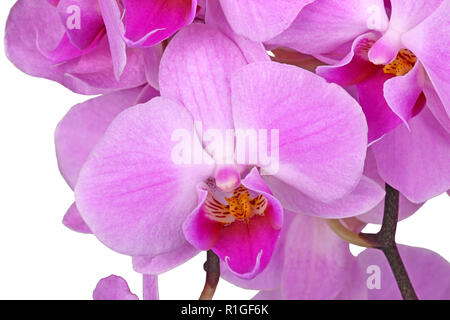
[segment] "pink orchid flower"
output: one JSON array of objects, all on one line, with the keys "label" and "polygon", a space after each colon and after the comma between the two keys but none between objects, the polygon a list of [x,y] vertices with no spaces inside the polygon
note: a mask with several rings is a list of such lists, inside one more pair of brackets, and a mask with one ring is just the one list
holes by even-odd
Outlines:
[{"label": "pink orchid flower", "polygon": [[153,85],[157,85],[157,73],[161,51],[160,47],[145,49],[137,49],[127,48],[121,35],[123,26],[118,23],[121,13],[118,3],[105,0],[71,0],[47,1],[19,0],[10,11],[6,27],[6,53],[10,60],[21,70],[31,75],[57,81],[75,92],[83,94],[97,94],[113,90],[130,88],[140,86],[148,82]]},{"label": "pink orchid flower", "polygon": [[442,23],[450,13],[449,1],[428,1],[424,4],[394,0],[392,4],[392,13],[389,27],[382,37],[370,33],[357,38],[352,47],[352,52],[335,66],[317,68],[317,73],[329,80],[344,85],[357,84],[360,103],[366,115],[369,127],[369,141],[380,139],[373,147],[379,170],[383,179],[406,195],[412,202],[423,202],[448,190],[450,185],[450,170],[448,166],[450,159],[450,99],[447,95],[450,80],[446,71],[449,67],[445,65],[450,59],[442,59],[442,55],[449,43],[448,24]]},{"label": "pink orchid flower", "polygon": [[[320,299],[334,300],[402,300],[401,295],[387,260],[381,251],[376,249],[366,249],[356,257],[350,257],[350,264],[336,281],[341,283],[341,291],[333,296],[329,295],[325,297],[319,295]],[[398,245],[399,250],[415,291],[421,300],[446,300],[450,298],[450,264],[443,258],[430,250],[402,245]],[[290,285],[296,291],[294,296],[286,296],[281,288],[270,290],[262,290],[252,299],[259,300],[304,299],[315,299],[317,291],[309,291],[315,288]],[[308,293],[313,293],[312,298]],[[423,272],[425,268],[428,272]]]},{"label": "pink orchid flower", "polygon": [[[381,178],[400,191],[412,202],[421,203],[448,190],[450,186],[450,169],[448,165],[450,158],[450,99],[448,95],[450,82],[448,59],[445,55],[450,41],[449,25],[445,22],[450,12],[450,2],[441,0],[419,1],[391,0],[389,21],[381,1],[347,1],[319,0],[303,9],[299,16],[287,31],[272,41],[272,45],[286,46],[313,55],[333,65],[317,67],[317,73],[329,81],[345,86],[356,85],[358,98],[366,116],[369,128],[369,142],[374,144],[373,149]],[[327,9],[334,12],[333,18],[328,17]],[[311,45],[311,40],[315,37],[320,40]],[[327,27],[331,32],[322,32]]]},{"label": "pink orchid flower", "polygon": [[[249,163],[245,166],[222,165],[219,158],[203,149],[205,164],[185,163],[181,165],[173,162],[171,133],[181,128],[194,133],[194,122],[202,122],[204,129],[276,129],[280,131],[279,169],[273,177],[302,194],[304,199],[321,202],[334,201],[352,191],[359,182],[363,167],[367,141],[367,127],[359,106],[343,89],[328,83],[313,74],[291,66],[265,61],[248,64],[242,49],[216,29],[200,24],[194,24],[182,30],[172,39],[163,56],[160,71],[160,84],[161,96],[147,103],[127,109],[115,118],[81,170],[75,189],[76,203],[83,219],[95,235],[105,244],[118,252],[135,256],[135,265],[160,270],[182,263],[201,250],[213,250],[236,276],[251,279],[264,270],[269,262],[278,239],[283,220],[283,208],[259,173],[262,163]],[[193,136],[199,147],[205,142]]]}]

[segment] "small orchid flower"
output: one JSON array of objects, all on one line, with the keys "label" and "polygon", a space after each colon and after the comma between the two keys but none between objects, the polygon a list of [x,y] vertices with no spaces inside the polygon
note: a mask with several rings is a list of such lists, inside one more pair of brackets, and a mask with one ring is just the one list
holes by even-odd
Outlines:
[{"label": "small orchid flower", "polygon": [[[367,142],[365,121],[359,106],[344,90],[296,67],[265,61],[248,64],[242,49],[215,28],[195,23],[180,31],[170,42],[161,61],[160,76],[161,96],[147,103],[130,108],[118,115],[91,153],[80,174],[75,189],[77,207],[92,232],[105,244],[118,252],[134,256],[140,265],[164,269],[161,263],[176,265],[188,259],[200,250],[213,250],[234,275],[248,279],[253,278],[263,271],[269,263],[283,223],[283,208],[261,176],[265,167],[262,161],[239,163],[233,162],[224,164],[218,153],[212,151],[195,124],[201,122],[205,130],[279,130],[279,168],[273,176],[303,194],[303,198],[326,202],[334,201],[350,192],[360,182]],[[204,162],[174,162],[172,133],[181,131],[194,132],[191,141],[199,150]]]},{"label": "small orchid flower", "polygon": [[144,50],[128,49],[121,35],[123,27],[119,22],[121,12],[117,2],[105,0],[71,0],[49,1],[18,0],[10,12],[6,27],[6,53],[10,60],[21,70],[32,75],[57,81],[75,92],[85,94],[97,94],[113,90],[130,88],[140,86],[146,83],[157,84],[157,73],[161,51],[160,46]]},{"label": "small orchid flower", "polygon": [[[450,183],[450,172],[447,164],[450,160],[449,130],[450,126],[448,88],[450,82],[447,63],[450,59],[444,59],[449,42],[447,18],[450,12],[449,1],[418,1],[391,0],[388,10],[390,14],[389,20],[382,1],[349,1],[319,0],[304,8],[289,29],[269,44],[276,46],[286,46],[314,56],[332,65],[317,67],[317,73],[330,81],[347,87],[356,85],[358,99],[365,113],[369,128],[369,142],[374,143],[373,148],[381,178],[397,189],[414,203],[421,203],[448,190]],[[332,17],[327,13],[334,12]],[[330,29],[324,33],[324,28]]]},{"label": "small orchid flower", "polygon": [[[111,275],[107,277],[100,280],[97,285],[93,293],[93,300],[139,300],[138,296],[130,291],[127,281],[121,277],[115,275]],[[156,276],[143,275],[143,300],[159,300],[158,282]]]},{"label": "small orchid flower", "polygon": [[[356,257],[351,254],[348,243],[338,237],[328,226],[324,220],[308,216],[293,214],[288,211],[280,239],[271,262],[264,272],[251,280],[239,279],[225,270],[222,275],[226,280],[241,287],[260,291],[253,299],[260,300],[305,299],[345,300],[402,299],[398,287],[386,258],[379,249],[367,249]],[[448,299],[450,292],[450,286],[448,274],[450,270],[450,264],[443,258],[429,250],[399,245],[398,248],[414,287],[420,299]],[[348,229],[354,232],[360,232],[366,224],[352,218],[342,220]],[[426,267],[427,272],[423,272]]]},{"label": "small orchid flower", "polygon": [[[380,250],[372,249],[366,249],[356,257],[356,268],[349,272],[348,286],[339,295],[338,299],[358,299],[381,300],[398,300],[402,299],[398,286],[386,258]],[[446,300],[450,299],[450,263],[436,253],[426,249],[402,245],[398,245],[399,251],[406,268],[412,284],[420,300]]]},{"label": "small orchid flower", "polygon": [[[335,281],[340,282],[340,292],[333,296],[329,295],[321,299],[350,300],[397,300],[402,299],[398,286],[386,258],[380,250],[374,249],[366,249],[356,257],[349,257],[348,265]],[[450,263],[431,250],[400,245],[398,247],[410,279],[419,299],[424,300],[445,300],[450,298]],[[262,290],[252,299],[257,300],[272,300],[289,299],[285,294],[283,289],[278,288],[273,290]],[[311,297],[307,294],[315,291],[309,291],[310,287],[302,287],[293,283],[286,284],[298,293],[290,299],[306,299],[303,297]]]},{"label": "small orchid flower", "polygon": [[[447,76],[445,63],[435,64],[436,57],[442,55],[450,40],[444,21],[450,13],[449,1],[426,1],[426,3],[396,0],[392,1],[392,12],[389,27],[382,37],[372,33],[364,34],[355,40],[349,55],[336,65],[318,67],[317,73],[330,81],[346,86],[357,84],[359,101],[366,115],[369,127],[369,142],[376,142],[373,147],[379,170],[383,179],[406,195],[412,202],[423,202],[448,190],[450,183],[450,172],[448,166],[450,152],[450,119],[449,114],[450,98],[446,95],[450,81]],[[444,58],[438,61],[450,61]]]}]

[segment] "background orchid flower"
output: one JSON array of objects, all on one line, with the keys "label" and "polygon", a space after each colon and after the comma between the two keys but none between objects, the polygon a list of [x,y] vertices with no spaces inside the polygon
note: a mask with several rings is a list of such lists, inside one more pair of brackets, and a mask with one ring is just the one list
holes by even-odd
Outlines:
[{"label": "background orchid flower", "polygon": [[283,221],[282,208],[260,176],[255,162],[243,170],[235,165],[223,166],[215,154],[209,154],[205,148],[203,154],[207,162],[200,165],[193,163],[175,164],[171,158],[172,148],[171,133],[178,129],[194,130],[194,121],[201,122],[204,129],[280,129],[280,167],[275,176],[313,199],[332,201],[351,191],[358,183],[361,176],[367,141],[365,120],[357,103],[342,89],[326,82],[313,74],[294,67],[270,62],[248,63],[241,48],[216,29],[201,24],[194,24],[181,30],[170,42],[161,61],[160,76],[161,97],[122,112],[112,123],[82,169],[75,189],[77,206],[83,218],[96,236],[109,247],[124,254],[146,258],[178,252],[192,245],[198,250],[213,249],[236,275],[246,278],[256,277],[269,262]]},{"label": "background orchid flower", "polygon": [[[339,299],[358,299],[381,300],[398,300],[402,298],[396,282],[393,276],[388,263],[381,251],[374,249],[366,249],[356,257],[356,264],[357,268],[353,270],[350,276],[348,284],[339,297]],[[450,296],[450,263],[436,253],[426,249],[401,245],[398,247],[410,279],[419,299],[424,300],[448,300]]]},{"label": "background orchid flower", "polygon": [[[107,277],[100,280],[97,285],[93,293],[93,300],[139,300],[138,296],[130,291],[127,281],[121,277],[115,275],[111,275]],[[157,277],[155,276],[143,275],[143,300],[159,300],[159,295],[158,288]]]},{"label": "background orchid flower", "polygon": [[316,72],[330,81],[345,85],[357,85],[360,103],[367,117],[369,128],[369,141],[381,140],[375,143],[373,148],[381,177],[408,197],[412,202],[423,202],[448,190],[450,183],[450,172],[448,166],[450,151],[449,127],[450,121],[447,110],[450,102],[445,93],[450,82],[442,71],[450,67],[432,64],[450,42],[446,23],[440,23],[449,15],[450,7],[447,1],[429,1],[424,4],[394,0],[392,4],[392,12],[390,24],[385,34],[381,37],[371,33],[360,36],[356,39],[348,56],[334,66],[319,66]]},{"label": "background orchid flower", "polygon": [[[317,57],[332,65],[317,67],[317,73],[329,81],[345,86],[356,85],[358,99],[368,120],[370,144],[376,142],[373,148],[381,178],[394,187],[414,203],[421,203],[448,190],[450,184],[449,157],[449,117],[446,106],[449,102],[446,93],[449,82],[447,61],[436,64],[446,52],[450,39],[445,21],[450,9],[448,1],[413,1],[393,0],[389,2],[389,21],[382,1],[345,1],[319,0],[305,7],[290,28],[284,34],[270,42],[271,46],[286,46]],[[330,32],[324,32],[324,28],[329,28]],[[332,8],[333,17],[328,14]]]},{"label": "background orchid flower", "polygon": [[[60,171],[65,180],[72,189],[75,187],[78,176],[81,169],[93,147],[97,144],[113,119],[122,111],[132,106],[149,100],[159,94],[156,90],[147,85],[131,89],[123,90],[107,94],[89,100],[73,107],[70,110],[57,126],[55,133],[56,154]],[[75,231],[85,233],[91,233],[89,228],[82,219],[74,203],[64,216],[63,222],[67,227]]]},{"label": "background orchid flower", "polygon": [[[446,32],[441,32],[445,25],[439,22],[448,14],[448,2],[436,1],[428,1],[424,6],[417,2],[407,2],[407,6],[400,0],[393,1],[392,14],[389,27],[382,37],[374,33],[364,34],[355,40],[349,55],[336,65],[319,67],[317,72],[331,81],[344,85],[358,84],[359,97],[368,117],[370,141],[376,140],[403,122],[407,125],[407,121],[417,114],[422,110],[425,100],[421,94],[425,94],[429,108],[443,124],[447,129],[449,120],[446,110],[447,98],[438,92],[443,92],[449,80],[437,75],[435,69],[441,70],[442,65],[436,66],[427,61],[429,55],[437,55],[442,50],[436,45],[431,45],[432,40],[425,41],[437,37],[443,44],[448,37]],[[430,32],[430,24],[439,24],[438,30]],[[374,103],[374,95],[378,95],[380,102]],[[380,121],[375,118],[377,114],[383,117],[384,121]],[[428,38],[422,42],[423,37]],[[419,48],[416,43],[421,43]]]},{"label": "background orchid flower", "polygon": [[[319,242],[314,246],[315,250],[292,251],[284,250],[285,259],[294,265],[285,264],[288,270],[283,269],[283,265],[277,265],[279,269],[263,281],[247,281],[247,286],[253,289],[264,288],[252,299],[259,300],[302,299],[353,300],[396,300],[402,298],[396,282],[386,258],[380,250],[374,249],[366,249],[356,257],[351,255],[343,240],[334,238],[333,250],[327,255],[323,254],[324,250],[316,250],[320,248],[328,248],[325,242]],[[411,281],[420,300],[445,300],[450,298],[450,285],[449,280],[450,264],[439,255],[429,250],[407,246],[399,245],[399,250]],[[289,236],[296,237],[295,240],[300,240],[297,230],[289,229]],[[327,229],[321,229],[322,240],[327,240],[323,233]],[[273,288],[277,281],[281,286]],[[279,280],[285,278],[291,281]],[[331,233],[330,237],[337,236]],[[290,271],[289,267],[296,269]],[[296,219],[300,219],[298,215]]]},{"label": "background orchid flower", "polygon": [[145,49],[137,49],[127,48],[121,34],[121,24],[117,23],[116,17],[120,17],[120,9],[117,2],[81,0],[42,1],[38,3],[31,0],[19,0],[11,10],[6,26],[6,37],[5,45],[7,56],[21,70],[31,75],[57,81],[75,92],[85,94],[97,94],[113,90],[136,87],[144,84],[148,81],[152,84],[157,84],[157,72],[161,51],[160,47]]}]

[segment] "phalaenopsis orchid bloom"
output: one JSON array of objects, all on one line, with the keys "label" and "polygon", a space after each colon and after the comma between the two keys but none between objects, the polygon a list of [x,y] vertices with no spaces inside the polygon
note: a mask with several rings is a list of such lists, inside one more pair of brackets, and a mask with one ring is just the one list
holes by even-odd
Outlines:
[{"label": "phalaenopsis orchid bloom", "polygon": [[[426,201],[450,190],[450,0],[281,0],[50,0],[44,1],[18,0],[11,10],[6,27],[6,54],[19,69],[33,76],[54,80],[80,94],[101,94],[71,108],[54,132],[59,170],[76,196],[62,222],[73,231],[94,234],[106,247],[131,257],[133,269],[142,275],[143,299],[159,299],[158,276],[183,264],[202,251],[207,251],[207,280],[201,298],[212,298],[219,276],[240,287],[259,291],[255,299],[450,299],[449,262],[430,250],[395,244],[396,223],[416,213]],[[138,300],[123,277],[112,275],[99,281],[93,293],[94,300]],[[367,224],[381,224],[378,234],[362,233]],[[352,255],[350,244],[366,247],[359,255]]]}]

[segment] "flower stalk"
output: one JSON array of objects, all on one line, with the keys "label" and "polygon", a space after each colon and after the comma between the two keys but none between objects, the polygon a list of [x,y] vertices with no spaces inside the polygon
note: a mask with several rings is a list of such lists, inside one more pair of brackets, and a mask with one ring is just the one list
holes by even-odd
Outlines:
[{"label": "flower stalk", "polygon": [[387,184],[386,185],[386,191],[384,213],[382,225],[381,229],[377,234],[355,233],[349,230],[338,220],[327,220],[328,225],[337,235],[347,242],[360,246],[368,248],[375,248],[381,250],[384,254],[388,261],[402,296],[404,300],[416,300],[418,299],[400,255],[395,240],[396,231],[397,227],[399,210],[399,191]]},{"label": "flower stalk", "polygon": [[206,273],[206,277],[205,284],[204,288],[200,296],[199,300],[212,300],[216,290],[220,277],[220,264],[218,256],[210,249],[207,253],[207,259],[204,265],[204,269]]},{"label": "flower stalk", "polygon": [[399,191],[387,184],[386,185],[386,192],[384,212],[383,220],[381,230],[376,234],[361,234],[361,237],[369,241],[374,241],[380,244],[380,246],[376,248],[382,250],[388,261],[402,296],[404,300],[416,300],[418,299],[400,255],[395,240],[399,210]]}]

